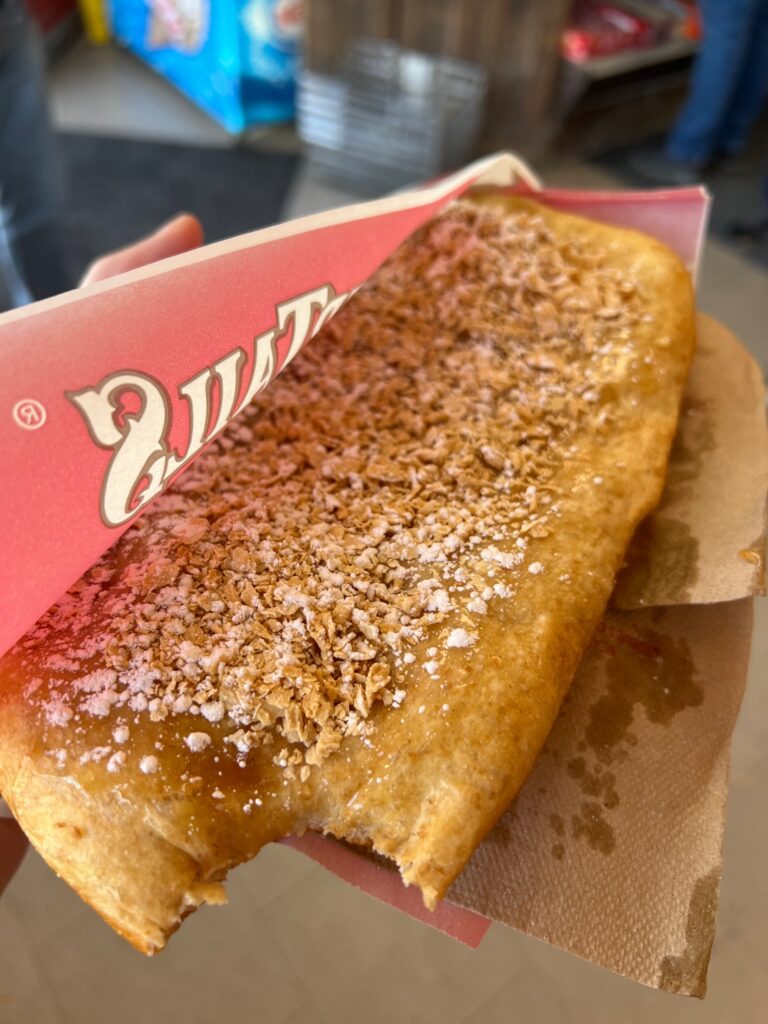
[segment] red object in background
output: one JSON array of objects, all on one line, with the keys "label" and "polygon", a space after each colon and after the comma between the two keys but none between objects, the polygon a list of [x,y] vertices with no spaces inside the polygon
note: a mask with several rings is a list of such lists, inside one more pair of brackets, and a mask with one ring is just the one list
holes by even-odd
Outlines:
[{"label": "red object in background", "polygon": [[594,0],[579,0],[573,14],[571,24],[563,33],[561,48],[563,56],[574,62],[581,62],[593,57],[609,55],[629,49],[638,49],[653,45],[657,40],[653,24],[615,4]]},{"label": "red object in background", "polygon": [[51,31],[67,17],[75,12],[77,5],[76,0],[25,0],[27,6],[44,33]]},{"label": "red object in background", "polygon": [[681,7],[685,8],[686,13],[681,23],[680,30],[680,34],[685,38],[693,40],[697,40],[701,39],[702,33],[702,21],[699,7],[695,0],[678,0]]}]

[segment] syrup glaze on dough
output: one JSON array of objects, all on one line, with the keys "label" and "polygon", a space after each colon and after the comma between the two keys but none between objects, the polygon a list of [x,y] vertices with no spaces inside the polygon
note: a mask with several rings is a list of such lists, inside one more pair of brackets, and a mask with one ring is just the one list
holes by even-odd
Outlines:
[{"label": "syrup glaze on dough", "polygon": [[582,652],[605,606],[635,525],[658,501],[693,341],[693,304],[688,276],[668,249],[645,237],[552,212],[525,199],[458,202],[405,244],[271,386],[0,663],[0,788],[39,852],[123,935],[145,952],[157,951],[191,908],[222,899],[225,872],[275,838],[309,828],[332,833],[390,856],[433,906],[522,784],[550,728]]}]

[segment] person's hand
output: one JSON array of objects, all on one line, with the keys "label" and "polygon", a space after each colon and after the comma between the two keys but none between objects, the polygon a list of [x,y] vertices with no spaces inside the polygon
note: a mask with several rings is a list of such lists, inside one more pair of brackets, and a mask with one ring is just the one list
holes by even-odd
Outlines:
[{"label": "person's hand", "polygon": [[[169,221],[152,234],[129,246],[98,258],[87,270],[81,282],[81,286],[97,282],[126,271],[132,270],[162,259],[188,251],[201,245],[203,240],[203,230],[198,219],[189,214],[182,214]],[[22,860],[27,847],[27,840],[17,823],[10,817],[4,803],[0,799],[0,895],[4,891]]]},{"label": "person's hand", "polygon": [[9,813],[4,802],[0,799],[0,895],[2,893],[13,876],[21,861],[26,850],[27,844],[26,838],[16,822],[10,817],[5,816]]},{"label": "person's hand", "polygon": [[126,247],[100,257],[90,265],[80,283],[82,287],[127,271],[136,269],[159,260],[186,252],[201,245],[203,241],[203,229],[197,218],[190,214],[185,213],[177,216],[163,225],[152,234]]}]

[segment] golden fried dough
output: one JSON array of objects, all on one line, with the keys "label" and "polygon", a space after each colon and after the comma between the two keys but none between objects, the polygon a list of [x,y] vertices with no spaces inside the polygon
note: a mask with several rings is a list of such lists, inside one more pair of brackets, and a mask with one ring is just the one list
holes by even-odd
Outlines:
[{"label": "golden fried dough", "polygon": [[409,240],[227,431],[0,662],[0,789],[38,851],[113,927],[142,951],[153,953],[198,903],[222,901],[226,872],[276,837],[311,829],[371,847],[396,861],[406,882],[420,886],[429,907],[439,899],[522,784],[544,742],[587,642],[603,611],[636,524],[658,501],[695,337],[689,277],[673,254],[651,238],[550,211],[527,199],[460,200]]}]

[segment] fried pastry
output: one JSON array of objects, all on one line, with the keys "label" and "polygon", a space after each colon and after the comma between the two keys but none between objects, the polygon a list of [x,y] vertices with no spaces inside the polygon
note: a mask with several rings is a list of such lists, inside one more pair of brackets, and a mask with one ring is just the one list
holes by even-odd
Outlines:
[{"label": "fried pastry", "polygon": [[279,377],[0,662],[0,790],[38,851],[114,928],[145,953],[158,951],[186,914],[202,902],[221,902],[226,872],[278,837],[315,829],[389,856],[433,907],[519,789],[539,752],[609,595],[636,525],[658,501],[695,337],[690,278],[670,250],[648,237],[555,212],[526,198],[492,197],[455,203],[404,244]]}]

